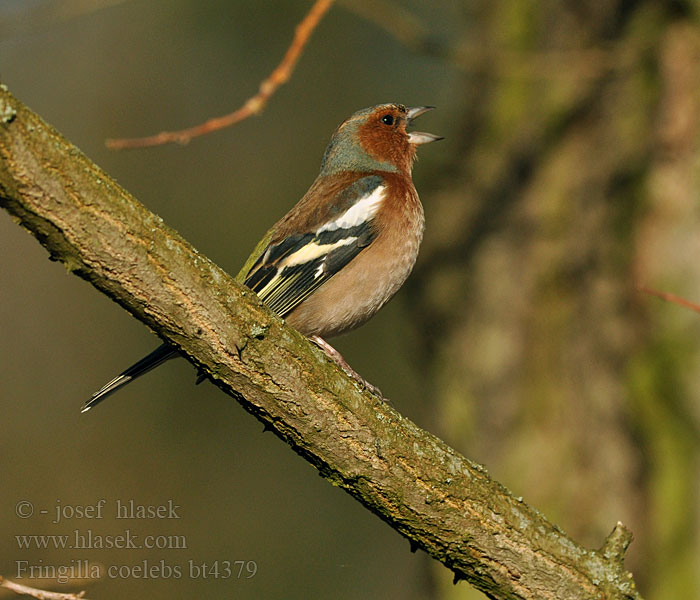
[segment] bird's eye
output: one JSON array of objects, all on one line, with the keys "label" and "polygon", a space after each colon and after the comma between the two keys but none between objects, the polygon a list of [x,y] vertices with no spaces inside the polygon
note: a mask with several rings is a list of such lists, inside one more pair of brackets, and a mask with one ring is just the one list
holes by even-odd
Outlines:
[{"label": "bird's eye", "polygon": [[394,119],[393,115],[389,114],[385,115],[381,117],[381,122],[385,124],[390,126],[394,124]]}]

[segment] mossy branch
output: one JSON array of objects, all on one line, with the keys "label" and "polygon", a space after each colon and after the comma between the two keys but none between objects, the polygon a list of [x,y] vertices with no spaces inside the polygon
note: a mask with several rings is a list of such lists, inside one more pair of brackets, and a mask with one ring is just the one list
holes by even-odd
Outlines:
[{"label": "mossy branch", "polygon": [[70,143],[4,89],[0,89],[0,204],[49,251],[51,258],[63,262],[70,271],[87,280],[180,350],[197,366],[206,370],[216,385],[228,393],[320,471],[321,475],[346,491],[408,539],[412,549],[421,548],[454,572],[456,580],[465,579],[492,598],[640,599],[631,576],[621,562],[629,539],[621,524],[600,551],[585,550],[537,512],[490,478],[483,468],[465,458],[430,433],[423,431],[381,400],[360,389],[319,350],[262,305],[256,296],[202,255],[119,186]]}]

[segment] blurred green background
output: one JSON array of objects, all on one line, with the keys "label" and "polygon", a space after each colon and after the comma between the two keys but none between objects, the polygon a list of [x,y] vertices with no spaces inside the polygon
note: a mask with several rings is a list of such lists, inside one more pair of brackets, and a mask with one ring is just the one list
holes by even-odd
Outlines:
[{"label": "blurred green background", "polygon": [[[318,172],[322,153],[334,128],[356,109],[388,101],[439,106],[418,127],[448,139],[422,149],[413,176],[427,212],[426,240],[415,273],[394,301],[365,327],[335,342],[352,366],[391,397],[398,410],[489,469],[493,475],[587,547],[596,548],[619,519],[636,533],[626,561],[646,599],[700,598],[700,315],[640,293],[641,284],[700,300],[700,149],[700,18],[696,2],[515,0],[446,2],[344,0],[334,6],[315,32],[290,82],[279,90],[261,116],[184,145],[118,153],[105,150],[104,138],[144,135],[190,126],[240,107],[281,59],[310,1],[78,0],[0,0],[0,80],[193,245],[233,274],[266,229],[301,197]],[[0,574],[18,580],[18,564],[124,567],[98,583],[76,582],[92,598],[480,598],[467,584],[451,585],[451,575],[346,495],[329,484],[232,400],[209,384],[194,387],[195,370],[183,360],[171,361],[84,416],[78,410],[89,394],[156,345],[156,338],[115,304],[47,258],[46,252],[7,217],[0,217],[0,396],[3,408],[0,466]],[[134,536],[183,536],[187,548],[134,549],[19,549],[17,535],[120,535],[128,528]],[[117,500],[147,505],[176,504],[179,519],[115,520]],[[103,519],[72,518],[55,523],[55,508],[93,505],[104,498]],[[255,561],[254,577],[222,577],[224,561]],[[142,565],[180,565],[182,577],[138,576]],[[189,572],[189,563],[220,564],[219,578]],[[31,518],[15,514],[23,500],[35,507]],[[57,589],[56,584],[29,577],[24,583]]]}]

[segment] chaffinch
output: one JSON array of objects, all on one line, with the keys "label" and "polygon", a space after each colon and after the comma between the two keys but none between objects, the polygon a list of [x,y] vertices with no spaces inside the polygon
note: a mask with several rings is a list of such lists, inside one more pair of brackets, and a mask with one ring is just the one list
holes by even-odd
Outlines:
[{"label": "chaffinch", "polygon": [[[356,112],[336,129],[324,154],[319,175],[301,200],[267,232],[236,278],[255,292],[277,314],[318,345],[357,381],[377,392],[376,388],[364,381],[324,339],[347,332],[363,324],[391,299],[407,278],[415,263],[424,228],[424,213],[411,177],[417,146],[443,138],[427,133],[405,131],[413,119],[433,108],[428,106],[407,108],[399,104],[382,104]],[[163,344],[94,393],[82,410],[87,411],[109,395],[139,376],[178,354],[170,345]]]}]

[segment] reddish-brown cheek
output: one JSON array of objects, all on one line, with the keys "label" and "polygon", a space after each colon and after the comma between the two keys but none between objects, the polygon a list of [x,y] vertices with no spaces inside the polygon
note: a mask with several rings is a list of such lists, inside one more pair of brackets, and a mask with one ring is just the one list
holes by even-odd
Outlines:
[{"label": "reddish-brown cheek", "polygon": [[364,149],[370,156],[381,162],[389,162],[401,170],[410,169],[415,151],[408,142],[407,136],[400,131],[382,128],[375,123],[370,121],[361,127],[358,132],[359,138]]}]

